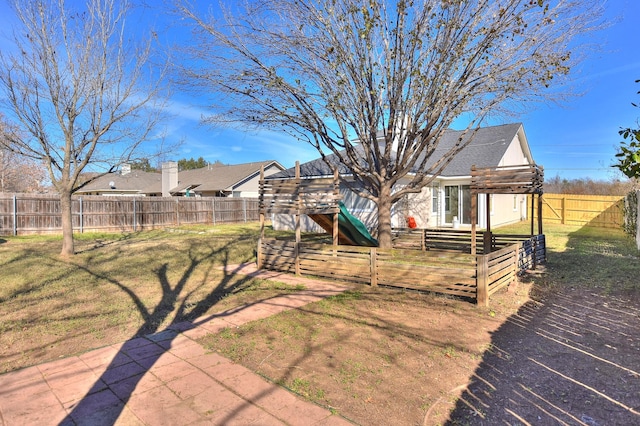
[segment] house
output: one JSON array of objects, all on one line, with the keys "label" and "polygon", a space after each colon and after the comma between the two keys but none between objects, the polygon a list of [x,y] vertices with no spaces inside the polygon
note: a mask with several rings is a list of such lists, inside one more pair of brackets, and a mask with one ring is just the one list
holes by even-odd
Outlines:
[{"label": "house", "polygon": [[121,168],[120,172],[114,173],[109,173],[101,176],[96,179],[91,181],[76,192],[76,195],[92,195],[115,196],[161,196],[161,174],[153,172],[146,172],[138,170],[131,170],[130,165],[124,164]]},{"label": "house", "polygon": [[282,171],[286,168],[274,160],[247,163],[233,165],[213,164],[203,168],[178,172],[177,162],[167,162],[162,164],[162,173],[155,173],[132,170],[129,165],[123,165],[120,172],[107,174],[102,176],[86,185],[76,192],[77,195],[155,196],[236,197],[258,197],[260,169],[264,166],[265,176]]},{"label": "house", "polygon": [[[457,154],[451,162],[433,182],[419,193],[410,195],[394,205],[392,212],[392,227],[407,227],[407,218],[412,217],[417,227],[421,228],[434,227],[453,227],[469,228],[471,224],[471,212],[470,208],[471,196],[470,186],[472,165],[480,168],[534,164],[534,163],[522,123],[484,127],[478,130],[470,144]],[[517,194],[491,194],[490,199],[490,222],[492,227],[513,223],[527,218],[527,195]],[[370,229],[375,229],[377,225],[376,205],[369,200],[358,197],[342,183],[341,191],[346,208]],[[333,176],[330,168],[321,158],[300,165],[301,177],[311,179]],[[449,150],[464,132],[449,130],[444,135],[438,147],[428,162],[427,167],[431,166]],[[289,229],[294,221],[285,215],[277,215],[272,218],[274,229]],[[486,227],[486,197],[479,197],[478,210],[478,227]],[[334,155],[326,157],[338,165],[338,170],[342,179],[349,179],[349,172],[344,165],[338,164]],[[321,231],[320,227],[305,217],[302,222],[302,229],[306,231]],[[284,172],[273,175],[273,178],[293,177],[295,170],[289,169]]]},{"label": "house", "polygon": [[178,172],[176,163],[163,164],[163,179],[177,180],[177,184],[171,184],[169,192],[171,196],[243,197],[259,197],[259,181],[261,167],[264,167],[265,177],[285,170],[281,164],[273,160],[267,161],[246,163],[233,165],[213,164],[203,168]]}]

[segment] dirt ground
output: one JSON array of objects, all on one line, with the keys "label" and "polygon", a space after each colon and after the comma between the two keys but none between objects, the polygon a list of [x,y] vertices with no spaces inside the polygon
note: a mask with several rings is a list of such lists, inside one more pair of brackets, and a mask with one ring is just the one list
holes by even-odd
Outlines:
[{"label": "dirt ground", "polygon": [[593,289],[567,288],[536,301],[528,302],[492,335],[492,349],[486,353],[481,364],[458,401],[451,417],[451,424],[467,424],[554,425],[558,424],[579,425],[640,425],[640,302],[631,294],[604,294]]},{"label": "dirt ground", "polygon": [[467,301],[395,290],[356,287],[342,296],[310,305],[301,310],[288,312],[204,339],[202,343],[294,391],[332,410],[358,425],[496,425],[623,425],[640,424],[640,302],[623,295],[603,295],[587,289],[564,291],[529,297],[530,284],[521,283],[516,288],[493,297],[491,308],[480,308]]}]

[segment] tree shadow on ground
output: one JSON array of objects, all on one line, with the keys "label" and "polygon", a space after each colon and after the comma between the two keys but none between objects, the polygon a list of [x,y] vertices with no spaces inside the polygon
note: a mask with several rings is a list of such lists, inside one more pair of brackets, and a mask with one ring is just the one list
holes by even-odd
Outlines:
[{"label": "tree shadow on ground", "polygon": [[[224,296],[235,291],[251,280],[249,276],[237,280],[234,272],[224,272],[223,277],[215,283],[208,279],[213,269],[228,267],[230,254],[236,241],[231,240],[218,248],[210,247],[206,254],[189,253],[190,262],[181,269],[181,275],[175,283],[171,283],[168,264],[164,264],[155,271],[162,294],[161,299],[150,311],[134,291],[123,283],[106,276],[98,276],[124,291],[133,302],[144,321],[128,341],[124,343],[101,375],[84,397],[74,402],[67,416],[60,424],[68,425],[83,424],[112,424],[117,420],[136,387],[164,353],[171,348],[172,342],[179,335],[179,331],[193,327],[189,322],[203,315]],[[102,404],[96,405],[96,399],[114,380],[123,369],[134,369],[136,374],[132,375],[119,387],[120,391],[116,397],[112,394],[102,396]],[[195,269],[205,264],[208,268],[200,284],[185,295],[184,289]],[[211,291],[194,306],[187,306],[188,296],[204,286],[211,286]],[[162,330],[158,329],[161,324],[165,324],[170,315],[175,315],[168,326]],[[152,351],[143,347],[153,342],[157,343]],[[85,272],[96,275],[96,273],[85,267]],[[210,319],[223,315],[212,315]]]},{"label": "tree shadow on ground", "polygon": [[[638,424],[640,420],[640,309],[635,286],[640,269],[640,262],[629,252],[596,236],[590,238],[586,229],[570,235],[565,251],[549,252],[546,271],[534,282],[539,292],[493,334],[491,348],[484,355],[483,360],[455,405],[447,424],[576,424],[592,426],[610,424]],[[546,282],[552,286],[552,290],[540,291]],[[448,403],[441,399],[440,405]]]}]

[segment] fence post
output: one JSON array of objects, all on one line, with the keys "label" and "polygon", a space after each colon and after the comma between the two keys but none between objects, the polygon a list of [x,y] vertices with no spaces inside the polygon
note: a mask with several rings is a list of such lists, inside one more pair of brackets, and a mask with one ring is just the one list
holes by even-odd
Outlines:
[{"label": "fence post", "polygon": [[377,250],[374,246],[370,250],[370,282],[372,287],[377,287],[378,284],[377,279]]},{"label": "fence post", "polygon": [[295,274],[296,276],[300,276],[300,255],[299,250],[300,242],[297,240],[294,244],[294,258]]},{"label": "fence post", "polygon": [[514,246],[514,251],[513,255],[514,259],[513,265],[514,271],[514,278],[513,282],[514,286],[517,282],[519,273],[519,265],[520,249],[522,244],[521,242],[517,242]]},{"label": "fence post", "polygon": [[17,199],[15,193],[12,198],[13,198],[13,236],[17,236]]},{"label": "fence post", "polygon": [[136,211],[136,200],[134,196],[133,201],[133,231],[136,232],[137,230]]},{"label": "fence post", "polygon": [[258,270],[262,270],[264,262],[263,249],[263,238],[261,235],[258,239],[257,249],[256,256],[256,266]]},{"label": "fence post", "polygon": [[531,238],[532,256],[532,269],[535,270],[537,266],[537,258],[538,240],[535,236]]},{"label": "fence post", "polygon": [[489,231],[485,231],[483,234],[483,254],[487,254],[491,252],[493,248],[493,243],[492,245],[493,238],[493,234]]},{"label": "fence post", "polygon": [[243,207],[244,221],[246,224],[247,220],[247,213],[246,202],[246,198],[244,198],[242,199],[243,203]]},{"label": "fence post", "polygon": [[478,306],[482,306],[486,307],[489,305],[488,288],[488,283],[489,279],[488,274],[488,255],[477,255],[476,258],[477,267],[476,280],[477,292],[476,297]]},{"label": "fence post", "polygon": [[[538,234],[542,234],[543,232],[543,223],[542,216],[540,213],[538,216]],[[538,211],[542,213],[543,205],[543,194],[539,194],[538,197]],[[563,215],[564,217],[564,213],[563,211]]]},{"label": "fence post", "polygon": [[212,202],[212,222],[215,227],[216,223],[216,217],[215,219],[216,210],[215,205],[216,199],[217,198],[213,197]]},{"label": "fence post", "polygon": [[80,233],[83,233],[84,224],[83,217],[83,198],[81,197],[79,197],[79,221]]},{"label": "fence post", "polygon": [[179,203],[178,199],[176,199],[175,208],[176,226],[178,226],[180,225],[179,214]]}]

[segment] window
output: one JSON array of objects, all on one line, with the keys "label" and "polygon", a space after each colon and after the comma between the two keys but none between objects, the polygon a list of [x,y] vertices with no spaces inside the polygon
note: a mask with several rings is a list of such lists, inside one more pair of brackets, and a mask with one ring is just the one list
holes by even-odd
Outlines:
[{"label": "window", "polygon": [[431,190],[432,196],[432,213],[437,214],[439,213],[439,188],[437,185],[433,185]]},{"label": "window", "polygon": [[444,223],[451,224],[454,218],[459,218],[460,199],[459,198],[459,185],[446,185],[444,188],[444,200],[445,206],[444,219]]}]

